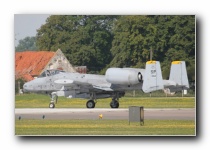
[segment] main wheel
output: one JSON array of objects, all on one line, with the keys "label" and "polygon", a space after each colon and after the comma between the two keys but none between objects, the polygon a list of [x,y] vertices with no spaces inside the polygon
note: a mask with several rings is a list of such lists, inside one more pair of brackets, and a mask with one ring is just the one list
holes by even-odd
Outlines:
[{"label": "main wheel", "polygon": [[95,102],[93,100],[89,100],[88,102],[87,100],[86,107],[89,108],[94,108],[95,106]]},{"label": "main wheel", "polygon": [[117,101],[111,101],[110,103],[110,107],[113,108],[119,108],[119,102]]},{"label": "main wheel", "polygon": [[55,108],[55,104],[54,103],[50,103],[49,106],[49,108]]}]

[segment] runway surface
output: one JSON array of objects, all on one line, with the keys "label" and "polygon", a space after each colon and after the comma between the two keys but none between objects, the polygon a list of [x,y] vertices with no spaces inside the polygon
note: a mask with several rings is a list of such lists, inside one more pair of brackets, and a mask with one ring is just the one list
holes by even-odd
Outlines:
[{"label": "runway surface", "polygon": [[[129,109],[108,109],[101,108],[87,109],[75,108],[77,109],[67,108],[56,108],[52,109],[48,108],[26,108],[22,109],[15,109],[15,119],[17,119],[20,117],[23,119],[43,119],[43,115],[45,120],[46,119],[53,119],[57,120],[62,119],[68,120],[66,119],[98,119],[100,114],[103,114],[103,119],[111,119],[115,120],[120,119],[120,120],[124,119],[128,119],[129,115]],[[167,120],[195,120],[196,118],[196,113],[194,108],[185,108],[169,109],[171,108],[163,109],[145,109],[144,107],[144,120],[148,119]]]}]

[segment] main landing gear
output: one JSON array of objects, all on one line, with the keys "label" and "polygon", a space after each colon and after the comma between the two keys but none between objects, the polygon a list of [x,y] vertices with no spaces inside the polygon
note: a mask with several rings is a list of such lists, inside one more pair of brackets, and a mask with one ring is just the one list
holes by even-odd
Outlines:
[{"label": "main landing gear", "polygon": [[89,108],[94,108],[96,103],[94,100],[88,100],[86,104],[86,107]]},{"label": "main landing gear", "polygon": [[110,103],[110,107],[113,108],[119,108],[119,99],[114,97],[113,99],[112,97],[112,101]]},{"label": "main landing gear", "polygon": [[56,94],[53,93],[49,96],[51,97],[51,101],[49,105],[49,108],[55,108],[55,103],[57,103],[58,97]]},{"label": "main landing gear", "polygon": [[119,96],[120,98],[119,93],[115,93],[113,99],[112,97],[112,101],[110,103],[110,107],[113,108],[119,108]]},{"label": "main landing gear", "polygon": [[89,108],[94,108],[96,103],[96,95],[93,91],[93,93],[91,93],[90,100],[89,99],[86,103],[86,107]]},{"label": "main landing gear", "polygon": [[[114,97],[110,103],[110,107],[113,108],[119,108],[119,100],[115,98]],[[89,108],[94,108],[96,103],[94,100],[88,100],[86,104],[86,107]]]},{"label": "main landing gear", "polygon": [[[119,108],[119,95],[117,92],[112,99],[112,101],[110,103],[110,107],[113,108]],[[88,108],[94,108],[96,103],[96,98],[95,94],[92,94],[91,99],[87,101],[86,106]]]}]

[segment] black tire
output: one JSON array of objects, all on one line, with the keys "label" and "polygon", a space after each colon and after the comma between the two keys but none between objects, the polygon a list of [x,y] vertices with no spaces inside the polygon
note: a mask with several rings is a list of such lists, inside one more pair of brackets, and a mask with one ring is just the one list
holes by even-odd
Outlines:
[{"label": "black tire", "polygon": [[93,100],[89,100],[88,102],[87,100],[86,107],[89,108],[94,108],[95,106],[95,102]]},{"label": "black tire", "polygon": [[117,101],[111,101],[110,103],[110,107],[113,108],[119,108],[119,102]]},{"label": "black tire", "polygon": [[49,106],[49,108],[55,108],[55,104],[54,103],[50,103]]}]

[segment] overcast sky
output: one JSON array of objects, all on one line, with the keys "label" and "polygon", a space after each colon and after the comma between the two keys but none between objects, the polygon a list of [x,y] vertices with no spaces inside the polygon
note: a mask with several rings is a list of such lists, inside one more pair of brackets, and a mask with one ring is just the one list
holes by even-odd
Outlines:
[{"label": "overcast sky", "polygon": [[14,17],[14,29],[15,35],[14,33],[15,39],[15,46],[17,46],[19,40],[23,39],[28,36],[35,36],[37,32],[36,30],[40,28],[42,24],[45,24],[46,19],[51,15],[43,14],[15,14]]}]

